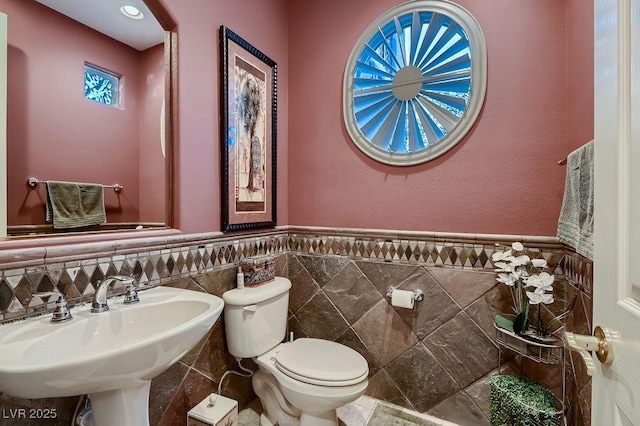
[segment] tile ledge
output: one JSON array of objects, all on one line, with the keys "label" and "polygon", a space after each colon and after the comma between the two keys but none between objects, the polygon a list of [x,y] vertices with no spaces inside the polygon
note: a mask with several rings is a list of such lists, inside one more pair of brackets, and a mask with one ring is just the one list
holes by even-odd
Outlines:
[{"label": "tile ledge", "polygon": [[340,228],[290,225],[288,226],[278,227],[283,231],[293,234],[297,233],[331,235],[342,234],[346,235],[387,238],[404,239],[412,237],[425,239],[434,238],[440,240],[447,240],[451,239],[460,240],[483,241],[524,242],[531,242],[562,245],[558,238],[554,236],[530,236],[503,234],[480,234],[449,232],[392,230],[380,229],[352,228]]},{"label": "tile ledge", "polygon": [[104,234],[96,234],[76,236],[69,236],[61,235],[57,236],[39,237],[24,239],[8,239],[0,241],[0,251],[21,249],[39,247],[51,247],[66,246],[78,244],[108,244],[117,241],[134,241],[147,238],[159,237],[183,234],[178,229],[163,229],[161,230],[149,230],[133,231]]}]

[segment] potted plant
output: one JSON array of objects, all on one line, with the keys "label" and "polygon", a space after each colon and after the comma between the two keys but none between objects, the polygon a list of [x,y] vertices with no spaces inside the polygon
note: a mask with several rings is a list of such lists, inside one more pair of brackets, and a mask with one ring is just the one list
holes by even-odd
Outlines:
[{"label": "potted plant", "polygon": [[[522,336],[531,338],[535,340],[549,341],[554,339],[551,335],[551,328],[566,317],[570,310],[553,318],[545,324],[542,313],[542,304],[554,304],[553,287],[556,277],[548,272],[549,268],[545,259],[531,259],[521,242],[515,242],[509,247],[505,247],[505,250],[493,252],[492,262],[497,273],[497,281],[509,287],[512,301],[513,315],[496,315],[496,325]],[[530,312],[532,307],[537,310],[537,319],[536,324],[530,324]]]}]

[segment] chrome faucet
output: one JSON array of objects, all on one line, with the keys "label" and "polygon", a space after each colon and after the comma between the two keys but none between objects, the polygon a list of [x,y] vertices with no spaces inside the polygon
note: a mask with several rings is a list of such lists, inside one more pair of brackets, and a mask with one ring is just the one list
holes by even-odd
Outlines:
[{"label": "chrome faucet", "polygon": [[32,296],[38,297],[57,296],[56,307],[54,310],[52,318],[50,322],[53,323],[59,323],[66,322],[72,319],[72,316],[65,297],[63,293],[57,290],[52,291],[32,293]]},{"label": "chrome faucet", "polygon": [[124,303],[129,304],[139,302],[133,276],[126,276],[114,275],[106,278],[98,283],[93,299],[91,311],[93,313],[98,313],[108,311],[109,307],[107,303],[107,292],[108,286],[116,282],[116,281],[121,282],[127,287],[127,292]]}]

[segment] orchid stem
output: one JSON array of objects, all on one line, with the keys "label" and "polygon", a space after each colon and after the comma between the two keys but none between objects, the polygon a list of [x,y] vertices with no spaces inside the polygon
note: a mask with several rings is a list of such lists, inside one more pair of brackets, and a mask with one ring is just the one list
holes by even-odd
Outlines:
[{"label": "orchid stem", "polygon": [[538,333],[542,335],[546,335],[546,333],[544,329],[543,328],[543,323],[541,313],[541,304],[538,304]]}]

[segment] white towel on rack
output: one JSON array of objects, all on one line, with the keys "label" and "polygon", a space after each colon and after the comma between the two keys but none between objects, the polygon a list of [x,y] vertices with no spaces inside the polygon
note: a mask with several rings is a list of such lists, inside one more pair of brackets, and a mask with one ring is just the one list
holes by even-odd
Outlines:
[{"label": "white towel on rack", "polygon": [[566,170],[565,189],[558,225],[558,236],[560,241],[575,249],[577,253],[593,260],[593,224],[594,194],[594,169],[593,165],[594,157],[594,141],[591,141],[569,154],[567,158]]}]

